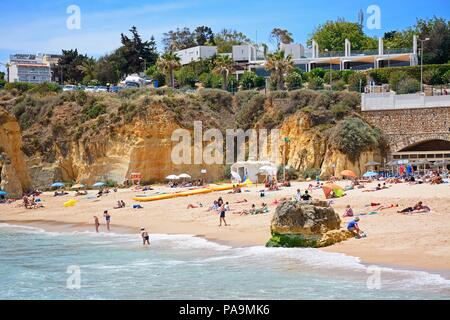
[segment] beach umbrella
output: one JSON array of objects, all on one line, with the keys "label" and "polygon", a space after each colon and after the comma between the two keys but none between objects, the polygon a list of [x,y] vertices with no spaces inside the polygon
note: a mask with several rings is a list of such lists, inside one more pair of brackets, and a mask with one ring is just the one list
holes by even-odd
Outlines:
[{"label": "beach umbrella", "polygon": [[366,172],[363,176],[365,178],[369,178],[373,177],[378,176],[378,173],[377,172],[370,171]]},{"label": "beach umbrella", "polygon": [[381,165],[381,163],[373,161],[371,161],[365,164],[366,167],[373,166]]},{"label": "beach umbrella", "polygon": [[234,171],[231,171],[231,175],[233,179],[238,180],[236,181],[241,182],[242,180],[242,179],[238,173]]},{"label": "beach umbrella", "polygon": [[6,196],[8,193],[4,191],[0,190],[0,196]]},{"label": "beach umbrella", "polygon": [[263,166],[259,168],[259,172],[265,173],[269,175],[275,175],[277,171],[277,169],[271,166],[266,165],[268,166]]},{"label": "beach umbrella", "polygon": [[166,180],[179,180],[180,178],[176,175],[170,175],[166,177]]},{"label": "beach umbrella", "polygon": [[357,176],[353,171],[349,170],[345,170],[341,172],[341,174],[342,176],[356,178]]},{"label": "beach umbrella", "polygon": [[50,186],[53,188],[60,188],[65,186],[65,184],[61,182],[58,182],[54,183]]},{"label": "beach umbrella", "polygon": [[181,174],[177,177],[184,179],[191,179],[191,176],[189,174],[183,173]]},{"label": "beach umbrella", "polygon": [[74,190],[76,189],[80,189],[85,188],[85,185],[81,184],[76,184],[74,185],[70,188]]},{"label": "beach umbrella", "polygon": [[334,183],[328,183],[323,185],[322,189],[326,198],[330,198],[329,197],[332,191],[336,194],[342,194],[340,193],[344,190],[343,189],[341,186]]},{"label": "beach umbrella", "polygon": [[96,188],[102,187],[106,185],[106,183],[102,182],[98,182],[94,184],[93,187]]}]

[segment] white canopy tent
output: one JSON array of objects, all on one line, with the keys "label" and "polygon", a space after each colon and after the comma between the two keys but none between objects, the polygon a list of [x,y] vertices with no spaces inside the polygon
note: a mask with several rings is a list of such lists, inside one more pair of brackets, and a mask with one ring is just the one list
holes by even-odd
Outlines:
[{"label": "white canopy tent", "polygon": [[[241,179],[243,182],[247,179],[254,183],[258,183],[258,174],[263,174],[265,175],[267,171],[260,169],[266,167],[266,169],[270,167],[270,168],[275,169],[276,167],[272,162],[268,161],[254,161],[248,160],[250,161],[242,161],[234,163],[231,167],[231,171],[236,173]],[[232,173],[233,177],[236,175]]]}]

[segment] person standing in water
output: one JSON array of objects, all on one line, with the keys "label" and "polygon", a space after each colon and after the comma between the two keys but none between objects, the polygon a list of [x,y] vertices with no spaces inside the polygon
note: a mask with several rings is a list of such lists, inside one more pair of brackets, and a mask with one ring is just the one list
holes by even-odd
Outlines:
[{"label": "person standing in water", "polygon": [[94,220],[96,232],[99,233],[99,227],[100,225],[99,220],[97,216],[94,216]]},{"label": "person standing in water", "polygon": [[106,222],[107,226],[107,230],[110,231],[110,228],[111,216],[108,212],[107,210],[104,211],[104,215]]},{"label": "person standing in water", "polygon": [[149,239],[149,235],[147,231],[146,232],[145,228],[141,228],[141,235],[143,240],[143,244],[145,247],[146,243],[148,245],[150,245]]},{"label": "person standing in water", "polygon": [[220,219],[220,225],[219,225],[221,228],[222,224],[222,220],[224,223],[226,227],[227,225],[225,218],[226,213],[227,209],[225,203],[224,205],[222,201],[222,204],[220,208],[219,207]]}]

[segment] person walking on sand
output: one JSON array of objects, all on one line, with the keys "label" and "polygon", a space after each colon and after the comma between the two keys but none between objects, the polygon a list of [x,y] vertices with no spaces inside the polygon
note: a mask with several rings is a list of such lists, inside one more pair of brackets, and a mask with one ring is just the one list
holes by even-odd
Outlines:
[{"label": "person walking on sand", "polygon": [[99,233],[99,227],[100,225],[99,220],[97,216],[94,216],[94,220],[96,232]]},{"label": "person walking on sand", "polygon": [[146,245],[150,245],[149,239],[149,235],[147,231],[146,232],[145,228],[141,228],[141,235],[143,240],[143,244],[144,246]]},{"label": "person walking on sand", "polygon": [[224,222],[225,226],[227,226],[226,219],[225,221],[226,211],[226,206],[225,204],[221,204],[223,205],[219,208],[220,216],[220,223],[219,227],[223,226],[222,225],[222,221]]},{"label": "person walking on sand", "polygon": [[107,226],[107,230],[110,231],[110,228],[111,216],[108,212],[107,210],[104,211],[104,215],[106,222]]}]

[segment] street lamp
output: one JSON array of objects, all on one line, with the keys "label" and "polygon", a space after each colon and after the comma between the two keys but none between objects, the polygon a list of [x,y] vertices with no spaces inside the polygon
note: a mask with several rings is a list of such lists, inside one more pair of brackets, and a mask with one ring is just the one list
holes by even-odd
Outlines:
[{"label": "street lamp", "polygon": [[146,60],[144,58],[140,57],[139,56],[139,60],[143,61],[144,63],[144,72],[145,72],[147,68],[146,67]]},{"label": "street lamp", "polygon": [[326,52],[330,53],[329,54],[330,62],[329,72],[330,76],[330,91],[332,91],[332,66],[331,51],[328,51],[330,50],[326,48],[325,51]]},{"label": "street lamp", "polygon": [[423,64],[424,46],[424,42],[431,40],[429,39],[431,38],[426,38],[424,39],[418,39],[421,43],[421,51],[420,49],[421,55],[421,79],[420,83],[421,87],[421,91],[423,94]]},{"label": "street lamp", "polygon": [[390,47],[387,47],[388,51],[388,68],[390,68]]}]

